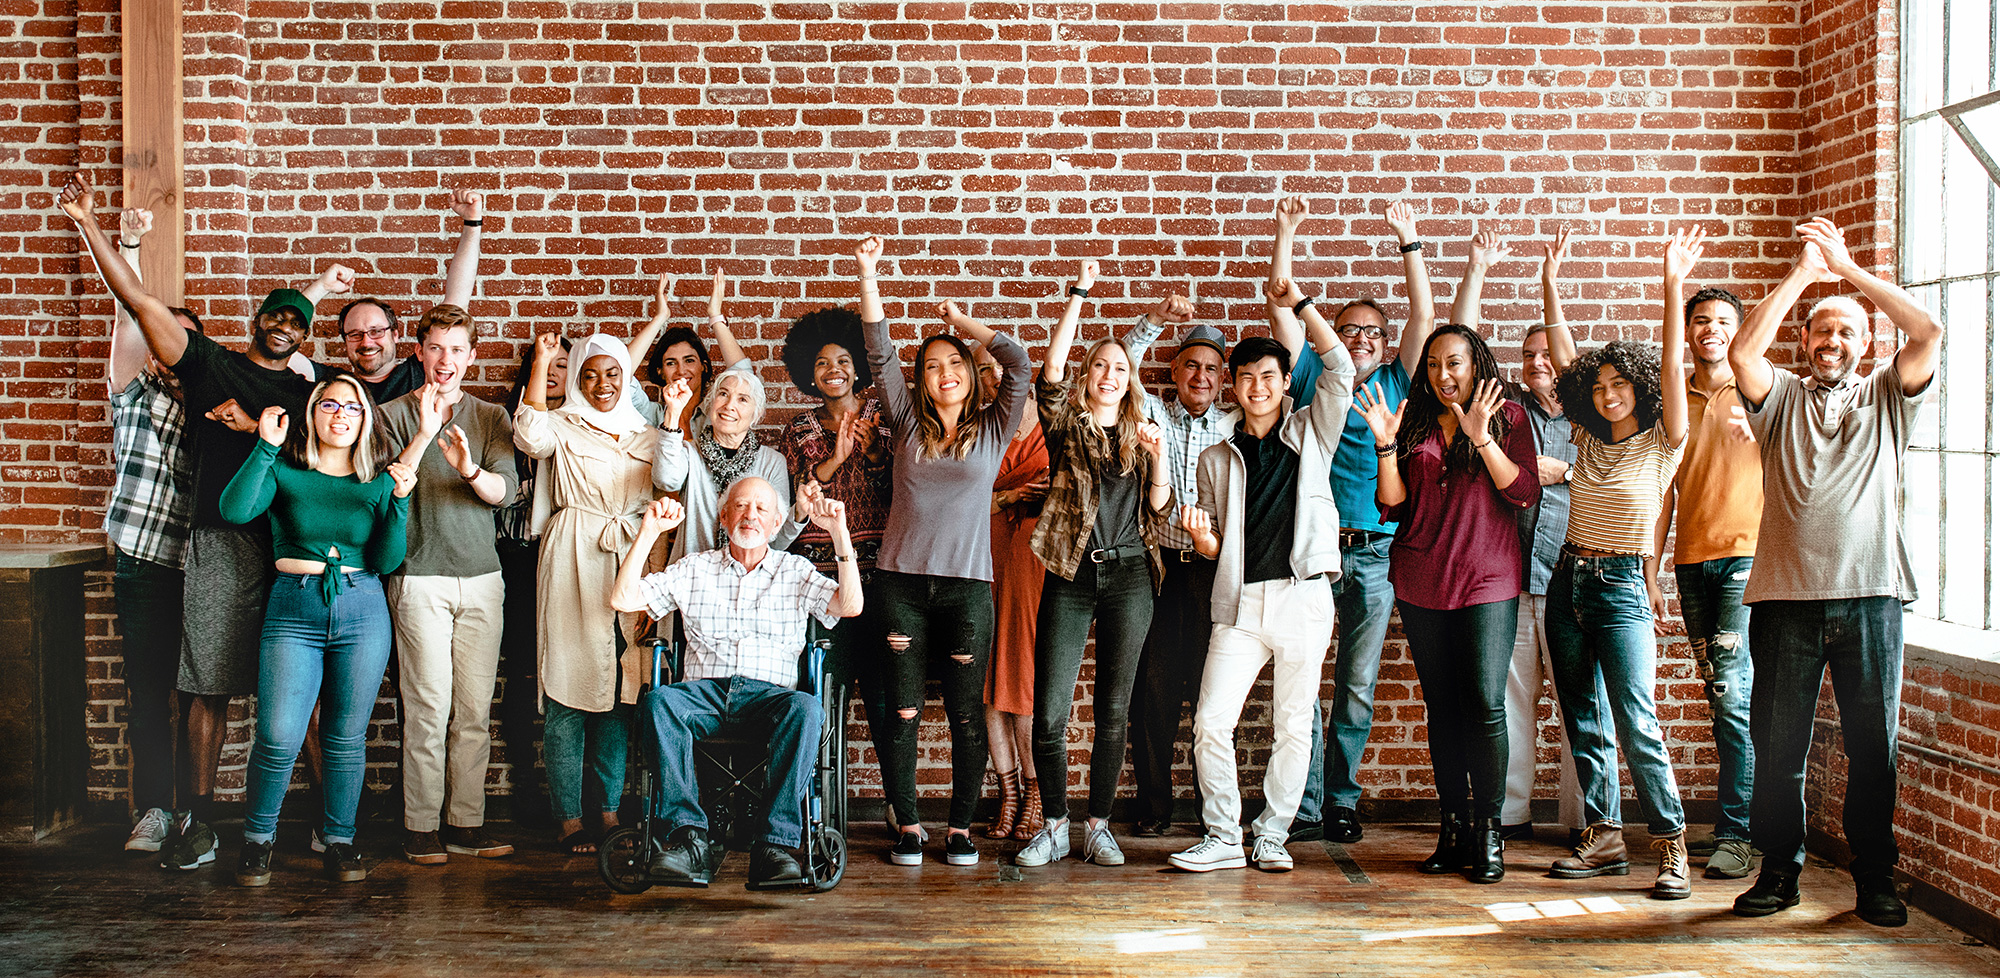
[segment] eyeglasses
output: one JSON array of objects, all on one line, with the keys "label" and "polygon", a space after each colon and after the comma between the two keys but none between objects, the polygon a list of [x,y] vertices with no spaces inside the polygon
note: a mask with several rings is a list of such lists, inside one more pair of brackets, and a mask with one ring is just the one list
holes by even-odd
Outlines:
[{"label": "eyeglasses", "polygon": [[1386,338],[1387,332],[1383,327],[1370,325],[1364,327],[1353,323],[1337,327],[1336,331],[1340,336],[1349,338],[1365,335],[1368,339],[1375,340]]},{"label": "eyeglasses", "polygon": [[349,417],[358,417],[362,415],[364,410],[363,405],[357,402],[345,402],[332,399],[324,399],[318,402],[317,407],[321,413],[332,414],[344,414]]},{"label": "eyeglasses", "polygon": [[380,340],[390,335],[394,331],[389,327],[385,326],[368,329],[360,329],[352,331],[346,331],[342,334],[346,340],[352,342],[360,342],[366,340]]}]

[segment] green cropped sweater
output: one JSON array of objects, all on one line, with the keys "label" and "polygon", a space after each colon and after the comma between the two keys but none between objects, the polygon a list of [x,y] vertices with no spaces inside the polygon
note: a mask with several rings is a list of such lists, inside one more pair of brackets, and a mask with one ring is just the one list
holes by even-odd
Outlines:
[{"label": "green cropped sweater", "polygon": [[410,499],[395,497],[393,477],[384,472],[365,484],[353,476],[337,477],[298,467],[280,459],[278,448],[260,438],[251,454],[222,493],[219,505],[221,516],[234,523],[246,523],[268,511],[275,559],[291,558],[326,562],[329,568],[361,566],[379,575],[397,570],[405,558]]}]

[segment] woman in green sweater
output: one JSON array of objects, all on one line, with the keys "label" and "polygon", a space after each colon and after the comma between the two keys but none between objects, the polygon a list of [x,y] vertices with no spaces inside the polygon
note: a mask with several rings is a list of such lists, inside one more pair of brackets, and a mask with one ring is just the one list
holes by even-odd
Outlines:
[{"label": "woman in green sweater", "polygon": [[[276,572],[266,607],[259,661],[258,720],[248,771],[245,840],[235,879],[242,886],[268,884],[277,817],[316,702],[322,703],[324,869],[334,881],[362,880],[368,875],[353,845],[357,805],[364,775],[365,734],[391,651],[391,624],[379,575],[393,571],[404,561],[409,498],[417,477],[412,467],[391,460],[367,390],[353,376],[342,374],[318,384],[307,400],[308,420],[296,425],[281,407],[269,407],[260,416],[256,448],[223,492],[219,508],[223,517],[239,524],[269,518]],[[441,408],[426,398],[424,411]]]}]

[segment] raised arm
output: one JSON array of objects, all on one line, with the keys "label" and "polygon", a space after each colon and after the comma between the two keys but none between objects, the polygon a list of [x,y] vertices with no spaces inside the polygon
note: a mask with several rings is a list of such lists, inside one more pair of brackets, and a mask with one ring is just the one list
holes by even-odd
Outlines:
[{"label": "raised arm", "polygon": [[[122,302],[114,302],[114,318],[109,350],[108,377],[110,389],[115,392],[123,389],[145,369],[149,351],[142,331],[131,313]],[[143,278],[139,259],[141,239],[152,228],[153,214],[144,208],[126,208],[121,217],[121,229],[119,245],[123,254],[129,255],[135,278]]]},{"label": "raised arm", "polygon": [[[1042,375],[1048,383],[1061,384],[1066,376],[1066,363],[1076,335],[1081,307],[1094,284],[1099,264],[1092,259],[1081,263],[1078,274],[1068,287],[1064,311],[1051,333],[1045,356]],[[965,316],[966,323],[975,322]],[[955,326],[961,326],[956,322],[951,322]]]},{"label": "raised arm", "polygon": [[[1292,282],[1292,253],[1297,229],[1308,215],[1308,206],[1302,195],[1279,199],[1274,208],[1274,239],[1267,283],[1267,297],[1278,282]],[[1306,341],[1289,306],[1280,310],[1274,302],[1266,310],[1276,339],[1295,361],[1301,356]]]},{"label": "raised arm", "polygon": [[826,612],[833,617],[850,618],[859,615],[864,607],[864,598],[854,548],[845,516],[844,502],[823,497],[817,484],[809,483],[800,493],[799,507],[812,524],[828,532],[831,539],[831,548],[836,560],[837,590],[829,600]]},{"label": "raised arm", "polygon": [[1895,355],[1895,364],[1905,397],[1914,396],[1926,389],[1934,375],[1943,335],[1943,326],[1905,290],[1872,274],[1855,263],[1847,251],[1842,234],[1828,219],[1821,217],[1808,222],[1798,230],[1809,246],[1820,251],[1830,271],[1862,292],[1907,338]]},{"label": "raised arm", "polygon": [[1673,233],[1665,243],[1663,262],[1663,308],[1661,349],[1662,433],[1668,444],[1677,448],[1684,443],[1688,427],[1687,385],[1686,381],[1684,313],[1681,298],[1685,280],[1703,255],[1705,231],[1698,226]]},{"label": "raised arm", "polygon": [[884,414],[892,432],[900,438],[912,429],[913,410],[906,376],[886,322],[877,287],[877,268],[883,245],[881,237],[870,237],[858,243],[853,252],[861,301],[857,312],[863,323],[863,338],[871,373],[881,394]]},{"label": "raised arm", "polygon": [[721,357],[720,369],[725,369],[748,359],[729,326],[723,311],[723,299],[726,288],[726,280],[722,271],[718,268],[713,277],[712,287],[707,307],[709,325],[715,336]]},{"label": "raised arm", "polygon": [[264,409],[258,420],[257,434],[259,438],[252,451],[224,489],[218,500],[218,512],[224,519],[237,524],[247,523],[261,515],[268,509],[275,497],[276,479],[274,468],[278,463],[278,452],[286,437],[291,420],[284,409],[274,405]]},{"label": "raised arm", "polygon": [[1567,326],[1559,294],[1559,272],[1570,238],[1569,229],[1560,229],[1554,239],[1543,245],[1542,287],[1542,300],[1552,368],[1558,376],[1577,358],[1577,346]]},{"label": "raised arm", "polygon": [[1011,336],[999,332],[964,314],[952,302],[942,302],[938,307],[942,318],[947,324],[985,347],[994,357],[1002,369],[1002,379],[993,399],[998,408],[995,427],[1001,438],[1010,438],[1019,426],[1032,387],[1033,369],[1027,350]]},{"label": "raised arm", "polygon": [[1421,244],[1417,237],[1415,212],[1407,202],[1397,202],[1387,209],[1384,218],[1397,239],[1404,263],[1410,313],[1400,340],[1399,360],[1408,376],[1415,376],[1419,370],[1423,347],[1436,326],[1434,299]]},{"label": "raised arm", "polygon": [[1402,506],[1407,499],[1407,492],[1398,463],[1398,438],[1407,400],[1398,403],[1391,407],[1380,385],[1364,385],[1355,395],[1355,403],[1371,431],[1377,459],[1377,486],[1376,501],[1385,514],[1393,508]]},{"label": "raised arm", "polygon": [[1802,247],[1798,258],[1786,276],[1748,314],[1731,343],[1728,356],[1740,396],[1748,407],[1760,407],[1769,395],[1775,382],[1773,366],[1765,356],[1785,318],[1809,285],[1841,280],[1829,269],[1824,251],[1808,241]]},{"label": "raised arm", "polygon": [[179,363],[187,347],[187,332],[166,304],[145,290],[140,277],[117,253],[117,249],[96,222],[94,192],[85,186],[79,174],[73,174],[57,195],[57,204],[76,224],[106,284],[115,296],[134,316],[147,346],[160,361],[170,367]]},{"label": "raised arm", "polygon": [[468,308],[475,290],[481,247],[481,233],[483,221],[483,197],[479,192],[460,188],[452,192],[451,210],[461,221],[457,246],[447,269],[443,303]]},{"label": "raised arm", "polygon": [[328,295],[346,294],[352,291],[356,281],[356,272],[344,264],[336,263],[329,266],[316,280],[299,290],[308,302],[315,304]]},{"label": "raised arm", "polygon": [[1303,355],[1319,357],[1323,368],[1315,382],[1314,396],[1305,411],[1322,451],[1329,457],[1337,453],[1352,402],[1356,369],[1350,354],[1321,315],[1316,304],[1309,303],[1299,306],[1303,298],[1294,282],[1267,283],[1267,288],[1286,287],[1286,293],[1281,301],[1292,307],[1300,307],[1306,337],[1311,349]]},{"label": "raised arm", "polygon": [[[667,492],[679,492],[684,486],[696,464],[689,459],[690,450],[687,445],[687,435],[676,427],[662,429],[656,444],[652,476],[655,487]],[[688,377],[680,377],[661,390],[661,398],[666,418],[678,418],[694,395]]]},{"label": "raised arm", "polygon": [[1463,280],[1454,298],[1452,321],[1470,328],[1476,333],[1479,329],[1484,278],[1491,265],[1510,254],[1509,247],[1494,231],[1479,231],[1472,240]]},{"label": "raised arm", "polygon": [[634,365],[645,363],[648,352],[660,335],[669,317],[670,307],[670,273],[663,272],[656,280],[655,297],[652,318],[627,342],[628,362]]},{"label": "raised arm", "polygon": [[613,610],[623,613],[647,611],[661,617],[675,609],[670,605],[650,608],[641,581],[645,576],[645,568],[659,536],[684,522],[684,509],[678,501],[663,497],[654,500],[642,511],[640,526],[630,547],[621,560],[613,587],[607,600]]},{"label": "raised arm", "polygon": [[1186,294],[1174,293],[1163,299],[1136,322],[1121,341],[1135,363],[1143,359],[1150,348],[1159,339],[1168,323],[1184,324],[1192,320],[1194,311],[1193,303]]}]

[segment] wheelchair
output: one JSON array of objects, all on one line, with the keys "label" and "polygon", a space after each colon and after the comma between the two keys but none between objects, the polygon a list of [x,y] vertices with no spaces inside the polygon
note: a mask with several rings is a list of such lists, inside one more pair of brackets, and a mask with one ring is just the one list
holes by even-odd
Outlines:
[{"label": "wheelchair", "polygon": [[[803,889],[818,892],[832,891],[843,878],[847,860],[845,833],[847,825],[846,691],[825,668],[830,641],[816,623],[800,656],[799,689],[819,698],[825,717],[805,805],[801,867],[804,871]],[[694,763],[710,839],[708,873],[711,879],[727,851],[747,852],[760,833],[762,805],[769,765],[768,744],[728,730],[695,744]],[[646,803],[638,822],[610,831],[599,844],[598,865],[601,878],[612,891],[622,894],[640,894],[655,885],[703,886],[653,878],[647,868],[659,842],[654,841],[658,743],[649,728],[641,738],[639,790]],[[661,684],[663,669],[670,684],[682,677],[686,645],[678,638],[651,641],[650,681],[641,693]]]}]

